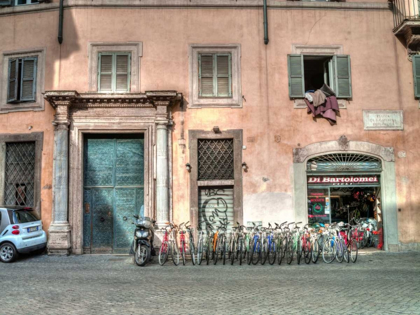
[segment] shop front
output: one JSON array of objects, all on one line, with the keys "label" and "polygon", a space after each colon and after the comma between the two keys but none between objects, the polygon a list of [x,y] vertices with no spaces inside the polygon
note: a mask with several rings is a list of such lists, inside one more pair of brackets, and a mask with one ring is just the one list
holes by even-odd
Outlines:
[{"label": "shop front", "polygon": [[294,198],[295,220],[312,224],[341,222],[354,224],[355,220],[362,220],[372,222],[377,230],[381,229],[385,250],[398,250],[398,235],[394,156],[393,149],[366,142],[350,141],[343,135],[339,140],[312,144],[305,147],[294,150]]}]

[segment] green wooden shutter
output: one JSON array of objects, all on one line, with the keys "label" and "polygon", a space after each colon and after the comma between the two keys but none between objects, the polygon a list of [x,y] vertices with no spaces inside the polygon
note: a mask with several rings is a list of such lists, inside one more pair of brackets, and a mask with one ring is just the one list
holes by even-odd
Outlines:
[{"label": "green wooden shutter", "polygon": [[352,98],[351,74],[350,56],[346,55],[338,55],[333,57],[335,65],[335,82],[336,96],[339,98]]},{"label": "green wooden shutter", "polygon": [[231,78],[232,74],[231,73],[231,54],[216,54],[216,73],[215,78],[218,81],[214,84],[217,89],[216,95],[219,97],[232,97]]},{"label": "green wooden shutter", "polygon": [[9,62],[9,66],[8,87],[8,94],[7,101],[10,102],[16,102],[18,97],[18,81],[17,83],[18,77],[18,71],[19,63],[18,59],[14,59],[14,60],[10,59]]},{"label": "green wooden shutter", "polygon": [[294,55],[288,55],[288,64],[289,86],[289,98],[304,98],[304,72],[303,55],[298,55],[292,54]]},{"label": "green wooden shutter", "polygon": [[26,58],[22,59],[22,71],[21,78],[20,99],[22,101],[35,101],[36,93],[36,84],[37,62],[37,58]]},{"label": "green wooden shutter", "polygon": [[414,55],[412,58],[413,69],[414,83],[414,94],[416,98],[420,98],[420,55]]},{"label": "green wooden shutter", "polygon": [[113,54],[107,53],[99,53],[98,74],[98,91],[101,92],[112,92],[113,84],[113,77],[112,73],[113,67]]},{"label": "green wooden shutter", "polygon": [[116,57],[115,58],[116,60],[115,65],[116,63],[115,70],[116,76],[115,83],[116,81],[115,91],[120,92],[128,92],[130,89],[130,54],[126,53],[116,53]]},{"label": "green wooden shutter", "polygon": [[214,55],[204,54],[199,54],[199,88],[200,86],[199,96],[206,97],[212,97],[216,95],[215,92],[216,87],[214,85]]}]

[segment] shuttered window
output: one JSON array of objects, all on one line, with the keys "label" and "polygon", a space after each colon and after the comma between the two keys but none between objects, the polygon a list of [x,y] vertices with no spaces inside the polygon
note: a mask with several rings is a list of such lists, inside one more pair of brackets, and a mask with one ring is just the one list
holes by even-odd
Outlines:
[{"label": "shuttered window", "polygon": [[130,92],[130,75],[131,53],[116,52],[114,53],[99,53],[98,74],[98,92]]},{"label": "shuttered window", "polygon": [[36,98],[36,86],[37,64],[37,57],[28,57],[24,58],[9,59],[8,85],[8,98],[7,96],[8,103],[33,102]]},{"label": "shuttered window", "polygon": [[199,70],[199,96],[204,98],[207,97],[232,97],[232,59],[231,54],[198,54],[199,62],[198,61]]},{"label": "shuttered window", "polygon": [[[350,56],[346,55],[336,55],[332,57],[329,57],[329,61],[326,63],[324,59],[322,62],[326,65],[325,73],[325,77],[329,77],[329,84],[336,94],[337,98],[352,98],[352,90],[351,73]],[[293,54],[288,56],[289,91],[290,98],[303,98],[305,93],[305,81],[310,80],[310,77],[305,77],[305,72],[304,63],[305,57],[310,57],[312,56],[297,55]],[[323,57],[328,59],[328,56]],[[322,57],[321,55],[316,57]]]},{"label": "shuttered window", "polygon": [[420,98],[420,55],[414,55],[412,58],[413,69],[414,83],[414,93],[416,98]]}]

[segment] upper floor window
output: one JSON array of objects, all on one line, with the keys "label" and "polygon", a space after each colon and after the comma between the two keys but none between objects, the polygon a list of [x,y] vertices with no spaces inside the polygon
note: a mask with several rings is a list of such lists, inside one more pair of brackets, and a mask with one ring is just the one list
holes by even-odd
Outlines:
[{"label": "upper floor window", "polygon": [[292,54],[288,56],[289,94],[290,98],[304,98],[306,92],[320,89],[325,83],[333,90],[338,98],[348,99],[352,98],[351,71],[350,60],[350,56],[346,55],[338,55],[328,56],[312,55]]},{"label": "upper floor window", "polygon": [[232,97],[232,77],[231,60],[232,58],[231,54],[198,54],[199,62],[199,97]]},{"label": "upper floor window", "polygon": [[102,52],[98,54],[99,59],[98,62],[98,92],[130,92],[130,74],[131,54],[126,52]]},{"label": "upper floor window", "polygon": [[37,0],[14,0],[15,2],[16,7],[17,5],[21,5],[36,4],[40,2]]},{"label": "upper floor window", "polygon": [[189,107],[242,107],[240,55],[240,45],[235,44],[213,45],[194,44],[190,46],[190,94]]},{"label": "upper floor window", "polygon": [[26,57],[22,58],[15,58],[9,59],[8,86],[7,103],[34,102],[36,98],[36,89],[37,67],[37,57]]}]

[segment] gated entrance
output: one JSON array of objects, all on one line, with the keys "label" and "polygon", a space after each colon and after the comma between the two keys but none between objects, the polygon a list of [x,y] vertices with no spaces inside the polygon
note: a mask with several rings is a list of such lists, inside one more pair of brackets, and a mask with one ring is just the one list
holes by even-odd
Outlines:
[{"label": "gated entrance", "polygon": [[83,245],[85,253],[128,253],[133,236],[134,228],[132,220],[134,214],[143,215],[144,195],[144,135],[91,135],[86,137],[84,145],[84,185],[83,234],[84,238]]}]

